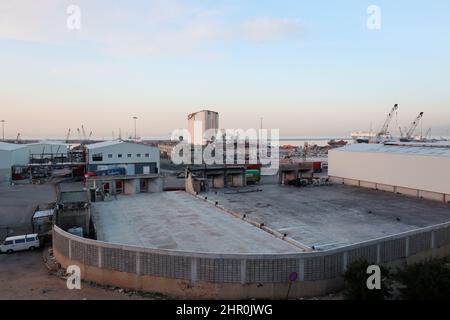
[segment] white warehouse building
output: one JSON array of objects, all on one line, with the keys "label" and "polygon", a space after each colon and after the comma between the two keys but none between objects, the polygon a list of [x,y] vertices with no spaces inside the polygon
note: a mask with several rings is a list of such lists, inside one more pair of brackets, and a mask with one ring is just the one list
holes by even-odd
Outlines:
[{"label": "white warehouse building", "polygon": [[13,167],[18,166],[28,166],[31,162],[31,158],[47,156],[67,155],[68,149],[67,145],[63,143],[45,141],[27,144],[19,144],[0,142],[0,183],[4,184],[6,183],[10,183],[12,179],[12,175]]},{"label": "white warehouse building", "polygon": [[100,188],[104,192],[110,194],[129,194],[161,191],[162,187],[161,180],[159,176],[160,164],[160,157],[159,148],[139,143],[122,141],[105,141],[88,145],[86,147],[87,170],[88,174],[87,181],[90,187]]},{"label": "white warehouse building", "polygon": [[28,154],[26,149],[24,145],[0,142],[0,184],[10,183],[12,178],[12,168],[16,162],[21,162],[26,158]]},{"label": "white warehouse building", "polygon": [[422,198],[446,202],[450,202],[450,145],[440,144],[393,143],[385,144],[354,144],[329,151],[329,176],[332,182],[392,192]]}]

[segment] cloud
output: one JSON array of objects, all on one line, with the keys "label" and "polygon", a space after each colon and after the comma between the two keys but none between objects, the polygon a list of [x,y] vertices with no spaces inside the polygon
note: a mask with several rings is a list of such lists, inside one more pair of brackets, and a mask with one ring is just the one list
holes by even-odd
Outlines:
[{"label": "cloud", "polygon": [[263,42],[268,43],[279,40],[294,39],[301,34],[301,25],[298,20],[269,17],[263,17],[235,19],[233,14],[240,9],[233,7],[226,7],[218,5],[208,6],[203,2],[174,0],[154,0],[134,6],[128,3],[125,8],[118,4],[107,5],[108,2],[95,2],[84,0],[78,0],[77,5],[81,8],[82,26],[81,31],[70,31],[66,29],[67,9],[69,2],[53,0],[40,0],[39,5],[23,0],[0,3],[0,39],[13,39],[23,41],[64,44],[84,42],[92,44],[105,52],[115,55],[150,56],[178,56],[192,55],[217,58],[227,55],[216,47],[241,42],[248,44]]},{"label": "cloud", "polygon": [[268,17],[259,17],[243,22],[242,27],[243,34],[247,36],[251,39],[258,41],[272,41],[282,39],[288,37],[296,37],[300,35],[300,31],[302,30],[300,22],[298,20],[288,19],[280,19]]}]

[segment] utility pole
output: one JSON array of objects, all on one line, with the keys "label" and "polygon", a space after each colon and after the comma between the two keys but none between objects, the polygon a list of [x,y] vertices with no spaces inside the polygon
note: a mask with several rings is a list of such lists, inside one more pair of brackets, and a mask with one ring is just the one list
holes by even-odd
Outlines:
[{"label": "utility pole", "polygon": [[137,139],[137,135],[136,122],[138,118],[135,116],[133,117],[134,121],[134,138],[136,142]]},{"label": "utility pole", "polygon": [[263,117],[261,117],[260,120],[260,128],[262,131],[263,127]]},{"label": "utility pole", "polygon": [[5,139],[5,133],[4,128],[6,120],[5,122],[5,120],[1,120],[0,122],[2,123],[2,141],[6,140]]}]

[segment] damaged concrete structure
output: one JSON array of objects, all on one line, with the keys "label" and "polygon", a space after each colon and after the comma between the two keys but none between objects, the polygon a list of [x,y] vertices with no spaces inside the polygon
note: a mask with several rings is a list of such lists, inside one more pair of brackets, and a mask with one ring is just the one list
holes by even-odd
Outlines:
[{"label": "damaged concrete structure", "polygon": [[217,189],[228,187],[243,187],[247,185],[246,178],[246,166],[200,166],[196,167],[190,167],[185,170],[185,188],[188,193],[196,194],[208,191],[210,188]]},{"label": "damaged concrete structure", "polygon": [[84,237],[89,237],[91,228],[91,213],[89,197],[87,191],[83,190],[77,191],[63,191],[58,193],[58,197],[56,213],[56,224],[66,231],[72,228],[82,228]]}]

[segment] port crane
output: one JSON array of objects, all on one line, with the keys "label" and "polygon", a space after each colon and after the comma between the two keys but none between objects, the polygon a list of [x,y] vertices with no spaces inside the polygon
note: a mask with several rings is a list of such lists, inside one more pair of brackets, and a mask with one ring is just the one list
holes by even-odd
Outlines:
[{"label": "port crane", "polygon": [[395,114],[398,110],[398,104],[395,104],[394,106],[388,115],[382,127],[376,136],[376,143],[383,142],[384,139],[390,135],[389,132],[389,127]]},{"label": "port crane", "polygon": [[81,126],[82,130],[83,136],[84,141],[87,141],[87,137],[86,132],[84,126],[84,125]]},{"label": "port crane", "polygon": [[413,135],[419,124],[421,119],[423,118],[424,112],[421,112],[416,118],[413,122],[410,127],[405,133],[404,136],[402,131],[401,130],[401,134],[402,136],[401,141],[406,142],[410,141],[413,137]]},{"label": "port crane", "polygon": [[65,142],[68,143],[69,143],[70,133],[71,135],[71,130],[69,127],[66,137]]}]

